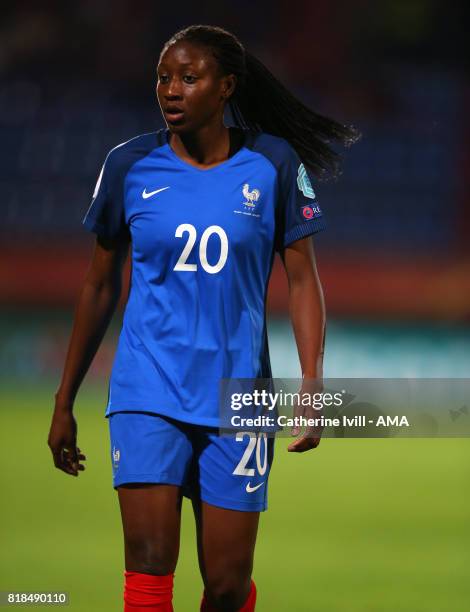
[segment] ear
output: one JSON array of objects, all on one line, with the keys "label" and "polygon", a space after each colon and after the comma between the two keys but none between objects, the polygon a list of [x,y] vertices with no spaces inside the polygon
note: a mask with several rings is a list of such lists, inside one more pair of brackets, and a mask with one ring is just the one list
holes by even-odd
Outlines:
[{"label": "ear", "polygon": [[235,90],[237,82],[237,78],[234,74],[225,75],[222,79],[221,96],[222,100],[228,100],[233,94]]}]

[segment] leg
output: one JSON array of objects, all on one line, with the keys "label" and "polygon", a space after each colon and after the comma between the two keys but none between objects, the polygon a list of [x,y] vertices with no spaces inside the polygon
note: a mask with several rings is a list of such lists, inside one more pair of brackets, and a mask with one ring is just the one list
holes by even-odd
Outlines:
[{"label": "leg", "polygon": [[193,506],[196,520],[199,564],[205,587],[205,597],[210,605],[206,609],[210,610],[214,609],[223,612],[235,612],[242,608],[250,594],[251,584],[251,577],[259,517],[259,512],[244,512],[217,507],[194,499]]},{"label": "leg", "polygon": [[172,608],[173,575],[178,558],[180,529],[182,488],[191,458],[192,448],[183,428],[174,422],[155,415],[122,412],[110,415],[110,428],[114,487],[118,492],[124,535],[126,571],[124,592],[125,612],[138,612],[144,608],[149,612],[171,612]]},{"label": "leg", "polygon": [[181,498],[180,487],[168,485],[129,484],[118,487],[118,492],[123,526],[125,547],[125,563],[124,612],[139,612],[144,609],[150,612],[172,612],[173,575],[178,558],[181,508]]},{"label": "leg", "polygon": [[274,439],[267,439],[266,434],[244,433],[233,437],[219,436],[213,431],[194,432],[193,443],[198,470],[190,477],[193,484],[193,504],[197,527],[199,563],[206,590],[201,609],[205,611],[219,610],[225,612],[241,611],[246,612],[254,610],[256,591],[251,577],[259,517],[259,512],[265,510],[267,505],[267,487],[274,447]]},{"label": "leg", "polygon": [[191,445],[183,428],[178,423],[155,414],[122,412],[111,415],[109,419],[113,472],[113,483],[118,492],[124,534],[126,570],[157,575],[165,575],[174,571],[178,555],[181,506],[181,487],[185,480],[192,453]]},{"label": "leg", "polygon": [[181,511],[181,492],[180,487],[169,485],[130,484],[118,486],[118,491],[124,535],[125,553],[125,566],[127,571],[159,575],[166,575],[174,572],[178,558]]}]

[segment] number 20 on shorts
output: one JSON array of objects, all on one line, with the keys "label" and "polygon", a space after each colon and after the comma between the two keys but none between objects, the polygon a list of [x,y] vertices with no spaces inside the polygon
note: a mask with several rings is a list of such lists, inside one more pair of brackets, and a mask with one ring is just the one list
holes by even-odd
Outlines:
[{"label": "number 20 on shorts", "polygon": [[[243,441],[244,437],[248,436],[249,438],[248,444],[240,461],[233,472],[234,475],[254,477],[255,473],[255,469],[246,467],[256,447],[256,467],[260,476],[262,476],[266,473],[267,465],[267,434],[263,432],[256,433],[252,432],[238,432],[236,435],[236,441],[239,442]],[[261,461],[261,448],[262,444],[264,448],[263,459]]]}]

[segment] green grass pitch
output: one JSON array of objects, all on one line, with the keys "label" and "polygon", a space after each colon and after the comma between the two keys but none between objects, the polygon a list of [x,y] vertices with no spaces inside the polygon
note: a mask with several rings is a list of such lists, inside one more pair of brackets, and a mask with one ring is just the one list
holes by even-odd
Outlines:
[{"label": "green grass pitch", "polygon": [[[464,612],[470,599],[470,439],[435,439],[323,440],[318,449],[299,456],[286,453],[286,439],[276,441],[276,451],[269,489],[269,512],[262,514],[254,571],[259,593],[257,610],[273,612],[401,612]],[[70,595],[69,612],[113,612],[122,610],[122,582],[123,560],[122,534],[116,494],[112,488],[107,425],[104,418],[105,384],[97,390],[86,384],[77,401],[76,412],[79,428],[79,445],[87,455],[87,471],[75,479],[54,469],[46,441],[52,405],[53,387],[46,385],[2,393],[0,408],[1,487],[0,590],[67,591]],[[185,501],[180,558],[175,577],[175,611],[197,611],[202,588],[197,566],[194,527],[189,503]]]}]

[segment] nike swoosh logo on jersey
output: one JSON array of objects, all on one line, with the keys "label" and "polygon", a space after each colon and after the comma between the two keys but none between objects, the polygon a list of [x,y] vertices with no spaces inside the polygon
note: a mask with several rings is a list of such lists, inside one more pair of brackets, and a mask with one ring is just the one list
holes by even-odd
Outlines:
[{"label": "nike swoosh logo on jersey", "polygon": [[250,482],[247,483],[246,487],[246,491],[247,493],[251,493],[255,491],[261,487],[264,483],[264,481],[257,485],[253,487],[252,487]]},{"label": "nike swoosh logo on jersey", "polygon": [[151,192],[147,192],[145,187],[142,193],[142,198],[145,199],[146,199],[154,195],[170,188],[169,186],[165,187],[164,187]]}]

